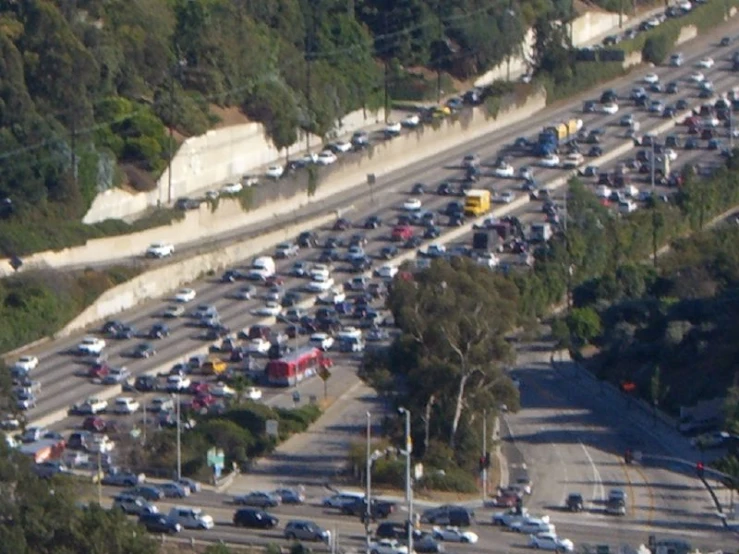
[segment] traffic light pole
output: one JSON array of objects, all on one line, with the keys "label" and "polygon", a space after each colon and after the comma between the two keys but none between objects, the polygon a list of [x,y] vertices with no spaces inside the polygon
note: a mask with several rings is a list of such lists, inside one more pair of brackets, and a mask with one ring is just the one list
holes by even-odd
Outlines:
[{"label": "traffic light pole", "polygon": [[[483,426],[482,449],[482,455],[485,460],[487,460],[487,412],[488,411],[484,410],[483,415]],[[487,496],[487,464],[483,464],[482,477],[482,494],[483,506]]]}]

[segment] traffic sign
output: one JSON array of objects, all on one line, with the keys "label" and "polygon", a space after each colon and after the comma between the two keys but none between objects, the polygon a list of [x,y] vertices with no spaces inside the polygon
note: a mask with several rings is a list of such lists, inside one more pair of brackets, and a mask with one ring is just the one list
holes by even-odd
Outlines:
[{"label": "traffic sign", "polygon": [[224,467],[225,457],[223,449],[218,449],[214,447],[208,450],[207,455],[207,465],[214,468],[218,467],[222,469]]},{"label": "traffic sign", "polygon": [[271,420],[266,420],[265,425],[265,430],[267,435],[270,436],[277,437],[278,433],[279,425],[278,420],[270,419]]}]

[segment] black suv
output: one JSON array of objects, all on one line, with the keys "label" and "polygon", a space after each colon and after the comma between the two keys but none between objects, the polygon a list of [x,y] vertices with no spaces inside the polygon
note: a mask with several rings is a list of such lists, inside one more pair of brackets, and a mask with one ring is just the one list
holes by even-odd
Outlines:
[{"label": "black suv", "polygon": [[584,510],[584,501],[582,495],[578,493],[569,494],[566,500],[566,507],[569,511],[574,512],[580,512]]},{"label": "black suv", "polygon": [[[371,519],[384,519],[390,516],[395,510],[396,506],[394,503],[372,499],[370,503],[370,512]],[[356,516],[360,516],[363,522],[366,517],[367,511],[367,505],[364,498],[356,498],[353,502],[346,504],[341,507],[342,514]]]},{"label": "black suv", "polygon": [[379,539],[395,539],[402,540],[407,538],[407,522],[384,522],[379,524],[375,532],[375,537]]},{"label": "black suv", "polygon": [[278,518],[262,510],[249,508],[244,508],[236,511],[233,516],[233,522],[234,526],[263,529],[270,529],[276,527],[279,522]]},{"label": "black suv", "polygon": [[421,522],[436,525],[441,525],[463,527],[470,526],[474,520],[474,512],[463,506],[449,505],[442,505],[442,506],[424,511],[421,517]]}]

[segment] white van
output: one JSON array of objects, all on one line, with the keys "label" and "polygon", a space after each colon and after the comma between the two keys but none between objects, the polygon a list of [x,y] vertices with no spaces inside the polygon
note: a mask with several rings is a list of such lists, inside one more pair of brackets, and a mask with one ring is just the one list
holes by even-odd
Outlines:
[{"label": "white van", "polygon": [[200,508],[185,506],[175,506],[169,511],[168,519],[173,523],[178,523],[185,529],[201,529],[208,530],[214,528],[214,521],[212,516],[203,513]]},{"label": "white van", "polygon": [[276,270],[275,267],[275,262],[273,258],[268,256],[262,256],[254,259],[247,273],[247,278],[253,280],[265,280],[274,275]]}]

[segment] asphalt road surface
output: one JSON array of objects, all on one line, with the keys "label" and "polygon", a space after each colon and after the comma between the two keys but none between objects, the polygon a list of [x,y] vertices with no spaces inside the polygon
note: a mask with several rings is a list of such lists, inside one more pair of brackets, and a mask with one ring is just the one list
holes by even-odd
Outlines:
[{"label": "asphalt road surface", "polygon": [[[363,202],[355,202],[354,209],[348,216],[359,226],[368,215],[380,214],[386,224],[376,230],[353,229],[339,234],[345,237],[357,232],[365,233],[370,242],[365,251],[373,255],[383,246],[399,208],[415,182],[425,182],[433,191],[439,182],[459,179],[462,175],[459,165],[462,154],[476,151],[487,164],[496,158],[501,149],[524,131],[520,128],[511,128],[463,148],[459,148],[432,163],[427,162],[388,178],[375,187],[375,192],[368,198],[365,190]],[[79,335],[44,345],[37,354],[41,362],[32,377],[41,381],[43,387],[38,406],[27,414],[30,420],[38,419],[100,390],[100,386],[88,382],[85,378],[74,376],[85,370],[74,357],[65,354],[81,339]],[[185,321],[176,321],[171,325],[172,335],[156,343],[157,355],[149,360],[133,360],[122,357],[136,342],[108,340],[107,352],[111,366],[126,365],[134,375],[183,360],[181,356],[204,342],[198,340],[198,332],[185,325]],[[235,331],[258,321],[249,312],[262,301],[236,301],[227,297],[242,284],[223,285],[213,278],[193,284],[199,295],[191,304],[215,304],[223,322]],[[655,71],[662,75],[664,81],[683,79],[693,71],[693,62],[706,54],[717,58],[713,69],[703,71],[715,83],[717,90],[727,90],[737,79],[727,71],[729,49],[715,47],[715,36],[697,40],[686,48],[686,65],[681,68],[660,68]],[[609,116],[602,114],[580,114],[581,104],[580,100],[552,110],[530,121],[525,134],[533,137],[542,124],[576,116],[582,118],[588,128],[603,127],[608,129],[602,144],[605,151],[625,142],[618,129],[612,126],[628,108],[622,107],[621,113]],[[153,324],[169,302],[163,298],[122,314],[118,318],[143,330]],[[484,177],[479,184],[499,191],[505,188],[518,189],[519,181]],[[442,208],[451,198],[427,195],[422,198],[425,209],[434,210]],[[561,169],[536,169],[536,178],[542,185],[562,175]],[[642,133],[665,122],[658,118],[648,118],[642,117]],[[682,96],[689,96],[695,106],[701,102],[694,96],[695,90],[684,84],[680,95],[674,95],[673,101]],[[620,82],[619,92],[625,98],[637,79],[633,77]],[[285,289],[299,288],[303,283],[292,277],[286,281]],[[536,164],[534,159],[516,159],[516,166]],[[315,259],[316,251],[301,252],[300,259]],[[285,273],[294,260],[280,263],[279,270]],[[727,34],[731,23],[716,35]],[[329,233],[324,229],[320,234],[324,239]]]}]

